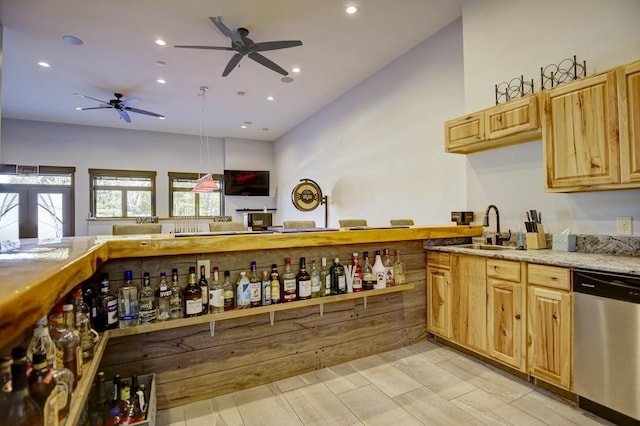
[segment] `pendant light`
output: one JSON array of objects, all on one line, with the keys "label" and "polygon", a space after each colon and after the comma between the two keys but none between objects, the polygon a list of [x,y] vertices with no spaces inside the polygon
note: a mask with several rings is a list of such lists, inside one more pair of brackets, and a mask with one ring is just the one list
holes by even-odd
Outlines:
[{"label": "pendant light", "polygon": [[[200,86],[200,94],[197,95],[201,97],[201,106],[200,127],[199,131],[200,139],[200,168],[202,168],[203,147],[206,141],[207,163],[209,163],[210,157],[210,151],[208,129],[206,125],[206,94],[209,88],[205,86]],[[211,171],[197,180],[195,185],[191,192],[194,193],[208,193],[216,191],[220,189],[216,181],[213,180]]]}]

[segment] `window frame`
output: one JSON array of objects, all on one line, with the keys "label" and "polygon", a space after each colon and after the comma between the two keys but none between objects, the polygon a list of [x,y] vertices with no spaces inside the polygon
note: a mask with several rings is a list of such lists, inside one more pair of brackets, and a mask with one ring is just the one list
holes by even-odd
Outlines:
[{"label": "window frame", "polygon": [[[129,170],[105,169],[88,169],[90,177],[89,182],[90,186],[89,190],[90,194],[90,213],[92,218],[109,219],[120,219],[135,218],[140,216],[127,216],[127,192],[132,189],[131,187],[109,186],[100,186],[96,187],[95,182],[97,178],[145,178],[150,180],[151,184],[151,188],[141,187],[135,187],[136,191],[151,191],[151,212],[150,216],[156,216],[156,183],[157,171]],[[102,190],[106,189],[111,190],[117,190],[122,192],[122,207],[121,216],[97,216],[96,193],[98,189]]]},{"label": "window frame", "polygon": [[[174,187],[174,179],[186,179],[193,180],[194,182],[204,176],[200,173],[188,172],[168,172],[168,185],[169,199],[168,214],[170,218],[177,217],[182,217],[174,215],[174,192],[191,192],[191,188],[178,188]],[[195,201],[194,211],[196,212],[195,217],[200,218],[211,218],[217,216],[223,216],[225,210],[224,205],[223,174],[212,174],[211,178],[219,183],[219,190],[213,192],[219,192],[220,196],[220,213],[209,216],[200,215],[200,193],[195,193],[194,203]]]}]

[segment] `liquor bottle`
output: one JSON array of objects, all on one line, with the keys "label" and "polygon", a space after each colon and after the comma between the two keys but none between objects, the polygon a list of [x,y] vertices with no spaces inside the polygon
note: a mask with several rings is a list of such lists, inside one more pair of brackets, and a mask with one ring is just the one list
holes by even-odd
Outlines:
[{"label": "liquor bottle", "polygon": [[111,291],[110,286],[109,278],[107,273],[103,273],[101,276],[100,293],[98,296],[98,310],[96,318],[96,330],[100,332],[111,329],[114,329],[118,327],[118,300],[114,293]]},{"label": "liquor bottle", "polygon": [[236,309],[242,309],[249,308],[250,304],[250,283],[249,279],[246,275],[246,272],[242,271],[239,278],[237,282],[236,299]]},{"label": "liquor bottle", "polygon": [[158,318],[158,314],[157,300],[154,291],[151,286],[150,275],[148,272],[143,272],[143,286],[140,292],[139,309],[140,323],[149,323],[154,321]]},{"label": "liquor bottle", "polygon": [[363,253],[364,258],[363,275],[363,285],[365,290],[371,290],[375,287],[377,280],[376,276],[373,272],[372,268],[367,251]]},{"label": "liquor bottle", "polygon": [[[74,320],[73,305],[67,304],[63,306],[59,305],[54,306],[50,318],[50,330],[51,336],[56,346],[56,362],[58,367],[61,361],[63,366],[71,371],[74,377],[74,386],[82,374],[82,355],[79,332],[75,327]],[[62,317],[62,322],[59,318]]]},{"label": "liquor bottle", "polygon": [[158,320],[163,321],[170,319],[170,301],[172,292],[168,284],[165,272],[161,272],[159,286],[156,295],[157,295],[158,309]]},{"label": "liquor bottle", "polygon": [[395,282],[394,277],[393,262],[389,254],[389,251],[386,247],[383,251],[383,259],[382,259],[386,274],[386,287],[393,287]]},{"label": "liquor bottle", "polygon": [[111,398],[110,408],[118,407],[119,402],[120,400],[121,384],[122,384],[120,375],[119,374],[115,374],[112,379],[113,389],[112,391]]},{"label": "liquor bottle", "polygon": [[261,290],[262,284],[257,272],[257,265],[255,261],[251,261],[251,270],[249,275],[250,289],[250,307],[256,307],[261,305]]},{"label": "liquor bottle", "polygon": [[30,426],[43,424],[43,418],[41,410],[35,400],[29,395],[26,371],[27,367],[26,350],[22,347],[17,347],[12,349],[11,353],[13,361],[11,367],[12,385],[12,389],[8,399],[8,411],[2,413],[3,421],[5,420],[13,426]]},{"label": "liquor bottle", "polygon": [[52,370],[56,385],[57,398],[58,418],[59,421],[67,417],[69,410],[72,392],[76,384],[74,378],[72,371],[64,367],[64,365],[56,360],[56,363]]},{"label": "liquor bottle", "polygon": [[224,281],[223,285],[224,303],[224,311],[233,310],[235,306],[234,303],[235,300],[233,286],[230,280],[230,271],[224,271]]},{"label": "liquor bottle", "polygon": [[133,284],[132,277],[132,271],[125,271],[125,275],[124,282],[119,290],[118,303],[119,325],[120,328],[126,328],[138,325],[139,321],[138,292],[138,288]]},{"label": "liquor bottle", "polygon": [[200,265],[200,277],[199,284],[201,289],[202,299],[202,314],[208,313],[209,309],[209,284],[206,277],[206,269],[205,265]]},{"label": "liquor bottle", "polygon": [[202,314],[202,295],[201,288],[197,282],[196,275],[196,268],[192,266],[189,269],[189,280],[184,292],[185,306],[185,317],[194,317]]},{"label": "liquor bottle", "polygon": [[95,330],[96,326],[95,324],[98,310],[98,299],[97,294],[93,285],[86,281],[82,285],[82,297],[84,302],[89,309],[89,313],[90,323],[91,328]]},{"label": "liquor bottle", "polygon": [[[11,357],[7,356],[2,356],[0,359],[0,413],[6,413],[9,409],[9,403],[11,384],[11,367],[12,361]],[[2,420],[0,417],[0,424],[2,424]]]},{"label": "liquor bottle", "polygon": [[363,278],[363,271],[362,267],[359,263],[358,252],[352,254],[352,275],[353,277],[352,282],[352,286],[353,292],[357,292],[364,291],[363,281],[362,276]]},{"label": "liquor bottle", "polygon": [[183,299],[183,295],[182,290],[179,284],[178,271],[177,269],[172,269],[172,281],[171,285],[170,308],[170,319],[176,319],[183,318],[184,314]]},{"label": "liquor bottle", "polygon": [[387,275],[386,270],[382,261],[381,254],[380,250],[376,250],[375,255],[375,261],[372,270],[376,277],[376,283],[374,287],[375,289],[379,289],[386,288],[386,279]]},{"label": "liquor bottle", "polygon": [[75,327],[78,329],[80,335],[83,363],[93,358],[94,352],[94,348],[98,338],[98,334],[93,330],[91,329],[90,320],[90,311],[88,307],[84,302],[82,295],[82,290],[81,286],[77,286],[73,292],[74,316]]},{"label": "liquor bottle", "polygon": [[311,298],[311,279],[310,275],[306,270],[306,258],[301,256],[300,261],[299,271],[296,277],[297,299],[302,300]]},{"label": "liquor bottle", "polygon": [[[68,413],[71,395],[76,385],[75,372],[65,366],[65,362],[72,366],[77,366],[75,359],[76,353],[71,349],[65,351],[64,347],[65,339],[70,337],[70,331],[64,328],[64,317],[62,311],[62,305],[56,305],[52,311],[49,320],[49,327],[51,334],[51,338],[55,346],[56,354],[52,368],[53,375],[58,389],[58,416],[59,420],[65,418]],[[62,338],[62,343],[56,340]],[[69,332],[69,336],[64,335]]]},{"label": "liquor bottle", "polygon": [[333,264],[330,269],[331,285],[331,295],[343,294],[346,293],[346,279],[344,269],[340,263],[339,258],[336,257]]},{"label": "liquor bottle", "polygon": [[209,313],[219,313],[224,311],[224,292],[223,287],[219,279],[219,270],[216,265],[213,269],[213,278],[210,289],[209,305]]},{"label": "liquor bottle", "polygon": [[329,269],[327,266],[327,262],[325,257],[321,257],[321,269],[320,273],[321,285],[321,297],[328,296],[331,294],[331,277]]},{"label": "liquor bottle", "polygon": [[395,253],[395,257],[396,255],[395,261],[393,265],[394,273],[394,284],[397,285],[405,284],[406,280],[405,275],[405,268],[404,264],[401,259],[400,254],[400,250],[396,248]]},{"label": "liquor bottle", "polygon": [[266,306],[271,304],[271,281],[269,278],[269,274],[267,270],[262,270],[261,291],[261,305]]},{"label": "liquor bottle", "polygon": [[277,264],[272,264],[271,267],[272,269],[270,274],[271,290],[271,300],[272,304],[276,304],[281,303],[281,295],[280,280],[279,273],[277,269]]},{"label": "liquor bottle", "polygon": [[130,403],[126,411],[123,416],[122,420],[121,425],[131,425],[135,423],[143,421],[145,419],[142,411],[140,405],[139,395],[136,393],[131,393]]},{"label": "liquor bottle", "polygon": [[55,380],[51,371],[47,363],[45,352],[35,352],[33,355],[32,367],[27,379],[28,385],[29,393],[39,406],[42,412],[45,425],[52,424],[57,421],[58,413],[56,395],[54,391],[56,388]]},{"label": "liquor bottle", "polygon": [[[96,379],[97,392],[96,410],[98,415],[98,419],[102,419],[103,425],[105,421],[108,414],[109,403],[108,398],[106,392],[105,373],[102,371],[98,372]],[[100,424],[100,421],[97,422]]]},{"label": "liquor bottle", "polygon": [[282,290],[281,298],[283,303],[294,301],[296,300],[296,277],[291,268],[291,262],[290,258],[285,258],[285,268],[283,274],[281,274]]},{"label": "liquor bottle", "polygon": [[48,325],[48,319],[46,315],[37,321],[31,340],[27,348],[27,358],[33,365],[33,354],[36,352],[42,352],[46,354],[47,362],[50,367],[55,366],[56,352],[56,347],[50,335]]},{"label": "liquor bottle", "polygon": [[309,274],[311,283],[311,298],[317,298],[321,296],[321,280],[320,273],[317,268],[316,261],[315,259],[312,259],[312,265],[311,270]]}]

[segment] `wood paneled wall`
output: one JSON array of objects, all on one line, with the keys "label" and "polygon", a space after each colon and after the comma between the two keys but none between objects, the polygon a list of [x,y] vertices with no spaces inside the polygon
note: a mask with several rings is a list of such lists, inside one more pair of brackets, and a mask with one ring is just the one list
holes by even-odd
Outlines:
[{"label": "wood paneled wall", "polygon": [[337,256],[343,265],[349,263],[353,252],[369,251],[372,261],[376,249],[400,249],[407,271],[407,281],[415,284],[415,290],[367,298],[366,310],[362,299],[325,304],[322,317],[318,306],[275,312],[275,324],[271,326],[268,314],[215,322],[215,336],[210,335],[210,323],[111,339],[101,365],[108,378],[117,373],[123,375],[157,373],[158,410],[266,383],[362,357],[415,343],[426,338],[425,254],[421,240],[380,245],[366,244],[285,250],[279,249],[192,256],[173,256],[112,260],[103,265],[94,278],[96,282],[101,272],[109,272],[115,292],[126,269],[132,270],[135,279],[139,279],[143,272],[150,272],[154,286],[161,270],[170,274],[172,268],[178,268],[182,286],[186,285],[188,266],[195,266],[198,259],[210,259],[212,267],[217,265],[221,271],[230,270],[232,281],[236,281],[240,271],[248,271],[251,260],[257,260],[259,271],[277,262],[281,274],[284,268],[284,257],[291,257],[293,269],[297,272],[300,256],[306,256],[308,268],[312,259],[326,258],[329,266]]}]

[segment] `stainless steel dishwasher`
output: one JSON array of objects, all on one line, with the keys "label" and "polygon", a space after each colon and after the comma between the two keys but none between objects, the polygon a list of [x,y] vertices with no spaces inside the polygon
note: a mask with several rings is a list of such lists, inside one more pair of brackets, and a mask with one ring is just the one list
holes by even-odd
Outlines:
[{"label": "stainless steel dishwasher", "polygon": [[573,276],[574,290],[574,353],[575,393],[579,395],[580,406],[618,424],[640,424],[640,276],[636,276],[581,270],[574,270]]}]

